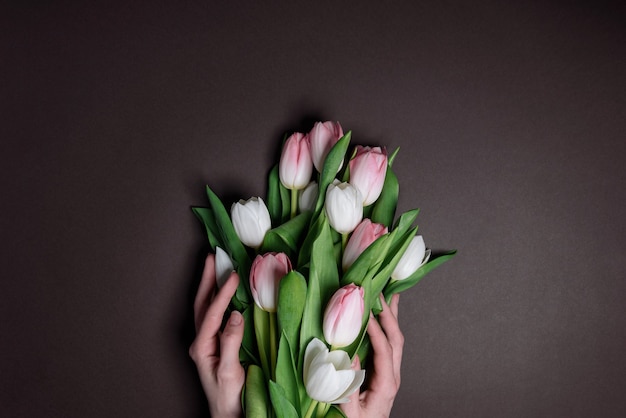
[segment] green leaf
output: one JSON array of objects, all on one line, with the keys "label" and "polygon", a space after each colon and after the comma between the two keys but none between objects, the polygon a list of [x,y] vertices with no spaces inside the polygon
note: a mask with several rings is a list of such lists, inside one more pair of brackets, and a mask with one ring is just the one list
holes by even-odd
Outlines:
[{"label": "green leaf", "polygon": [[351,137],[351,131],[348,131],[333,147],[328,154],[324,162],[324,166],[320,177],[318,198],[315,209],[315,213],[319,214],[323,206],[327,187],[334,180],[342,161],[344,161],[347,149],[349,145]]},{"label": "green leaf", "polygon": [[260,253],[273,252],[283,252],[293,254],[297,253],[299,246],[303,240],[304,233],[306,232],[312,215],[311,212],[304,212],[283,224],[267,232]]},{"label": "green leaf", "polygon": [[197,207],[192,207],[193,213],[198,217],[205,227],[210,245],[213,250],[218,246],[222,246],[220,241],[220,237],[215,218],[212,212],[209,208]]},{"label": "green leaf", "polygon": [[291,344],[285,332],[284,331],[281,335],[278,351],[276,370],[276,382],[284,391],[284,395],[290,404],[294,406],[296,410],[300,410],[300,397],[298,387],[297,371],[295,363],[295,354]]},{"label": "green leaf", "polygon": [[371,279],[385,259],[389,242],[390,235],[387,234],[380,237],[369,246],[366,248],[345,273],[341,281],[341,286],[344,286],[350,283],[354,283],[360,285],[365,281]]},{"label": "green leaf", "polygon": [[236,266],[241,279],[239,285],[236,295],[239,300],[244,304],[250,304],[250,294],[249,281],[246,279],[249,273],[251,263],[249,257],[245,248],[239,239],[236,233],[231,220],[224,206],[221,201],[213,191],[206,185],[207,195],[214,215],[221,239],[225,250],[230,256]]},{"label": "green leaf", "polygon": [[417,217],[419,213],[419,208],[413,209],[405,212],[401,215],[394,226],[394,230],[396,229],[400,229],[400,234],[401,234],[408,230],[412,225]]},{"label": "green leaf", "polygon": [[379,223],[389,227],[392,226],[398,201],[399,189],[399,185],[398,180],[395,174],[392,170],[390,166],[388,166],[386,172],[385,180],[381,194],[375,203],[371,217],[372,222]]},{"label": "green leaf", "polygon": [[267,202],[266,202],[272,223],[275,226],[280,224],[282,220],[282,205],[280,187],[281,185],[279,177],[279,167],[278,164],[273,167],[268,176],[268,183]]},{"label": "green leaf", "polygon": [[[284,332],[292,347],[298,349],[299,345],[299,332],[307,295],[307,285],[305,277],[295,270],[290,272],[282,278],[279,284],[278,303],[277,312],[280,330]],[[295,354],[297,359],[297,351]]]},{"label": "green leaf", "polygon": [[256,340],[253,315],[254,307],[249,305],[246,309],[241,312],[244,319],[244,333],[239,356],[241,361],[245,363],[251,363],[258,364],[259,362],[257,357]]},{"label": "green leaf", "polygon": [[347,416],[343,413],[341,409],[335,405],[332,405],[329,410],[325,416],[325,418],[347,418]]},{"label": "green leaf", "polygon": [[263,310],[254,303],[254,313],[253,311],[254,328],[259,356],[263,372],[265,373],[267,379],[269,380],[271,376],[270,365],[270,324],[269,313]]},{"label": "green leaf", "polygon": [[316,282],[319,287],[321,302],[325,304],[339,287],[339,275],[337,267],[337,260],[335,259],[334,246],[330,226],[328,222],[324,220],[319,235],[313,244],[310,263],[309,279],[311,287],[311,282]]},{"label": "green leaf", "polygon": [[248,418],[261,418],[268,417],[268,413],[267,409],[270,401],[267,395],[266,383],[263,371],[257,365],[249,365],[247,372],[245,387],[244,398],[245,416]]},{"label": "green leaf", "polygon": [[273,381],[269,381],[270,396],[277,418],[299,418],[299,415],[293,404],[290,403],[286,395],[283,387]]},{"label": "green leaf", "polygon": [[412,287],[418,283],[425,275],[446,261],[450,259],[456,254],[456,250],[452,250],[441,253],[433,254],[428,262],[422,266],[410,276],[404,280],[392,281],[385,287],[384,292],[386,300],[390,300],[391,296],[396,293],[399,293]]}]

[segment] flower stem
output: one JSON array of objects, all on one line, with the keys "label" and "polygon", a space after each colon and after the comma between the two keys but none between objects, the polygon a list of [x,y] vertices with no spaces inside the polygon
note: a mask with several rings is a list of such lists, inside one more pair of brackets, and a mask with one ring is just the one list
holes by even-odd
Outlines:
[{"label": "flower stem", "polygon": [[276,312],[269,312],[270,346],[270,368],[271,372],[272,380],[276,380],[276,373],[277,351],[277,316]]},{"label": "flower stem", "polygon": [[330,408],[331,404],[327,403],[319,403],[318,405],[317,412],[318,410],[317,417],[325,417],[327,413]]},{"label": "flower stem", "polygon": [[291,193],[291,208],[290,219],[293,219],[296,215],[298,207],[298,190],[292,188]]},{"label": "flower stem", "polygon": [[318,404],[318,401],[314,400],[312,400],[311,403],[304,416],[304,418],[311,418]]}]

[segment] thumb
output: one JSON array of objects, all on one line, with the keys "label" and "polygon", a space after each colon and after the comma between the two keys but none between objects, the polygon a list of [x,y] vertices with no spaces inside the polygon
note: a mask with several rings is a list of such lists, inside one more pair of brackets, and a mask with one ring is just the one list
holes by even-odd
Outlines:
[{"label": "thumb", "polygon": [[242,314],[237,311],[233,311],[222,333],[220,340],[220,368],[227,370],[241,367],[240,366],[239,357],[239,351],[243,337],[244,331],[244,320]]},{"label": "thumb", "polygon": [[[340,405],[341,409],[347,417],[356,417],[360,416],[360,391],[356,390],[353,394],[350,395],[348,402]],[[351,368],[354,370],[361,370],[360,358],[356,355],[352,363]]]}]

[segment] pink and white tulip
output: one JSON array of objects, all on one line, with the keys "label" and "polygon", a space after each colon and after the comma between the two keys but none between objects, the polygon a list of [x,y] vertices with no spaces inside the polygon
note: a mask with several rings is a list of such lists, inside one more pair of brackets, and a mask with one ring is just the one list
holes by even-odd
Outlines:
[{"label": "pink and white tulip", "polygon": [[363,252],[368,247],[377,239],[388,232],[388,228],[382,224],[374,223],[369,219],[366,218],[358,225],[352,234],[347,244],[343,254],[342,263],[343,270],[346,271],[356,260]]},{"label": "pink and white tulip", "polygon": [[268,253],[263,255],[258,255],[253,261],[250,272],[250,287],[254,300],[258,307],[267,312],[275,312],[277,307],[278,287],[280,280],[292,269],[291,262],[285,253]]},{"label": "pink and white tulip", "polygon": [[380,195],[384,184],[388,162],[387,152],[385,148],[377,147],[369,147],[357,146],[356,156],[349,162],[350,170],[350,183],[358,189],[363,196],[364,202],[364,206],[368,206],[376,201]]},{"label": "pink and white tulip", "polygon": [[314,165],[318,172],[322,172],[326,157],[332,148],[339,140],[343,135],[343,131],[341,125],[337,122],[328,121],[326,122],[316,122],[308,135],[310,143],[312,160]]},{"label": "pink and white tulip", "polygon": [[324,337],[329,344],[334,347],[344,347],[350,345],[357,338],[360,333],[364,310],[364,289],[352,283],[337,290],[331,298],[326,308],[323,319],[323,331]]},{"label": "pink and white tulip", "polygon": [[279,178],[284,187],[291,190],[299,190],[305,188],[311,179],[313,164],[311,158],[310,146],[308,137],[301,133],[294,133],[288,138],[283,147],[279,165]]}]

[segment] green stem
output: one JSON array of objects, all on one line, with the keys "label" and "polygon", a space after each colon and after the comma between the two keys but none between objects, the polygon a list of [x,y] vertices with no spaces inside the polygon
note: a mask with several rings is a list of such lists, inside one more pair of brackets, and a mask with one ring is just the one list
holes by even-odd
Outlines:
[{"label": "green stem", "polygon": [[311,403],[304,416],[304,418],[311,418],[318,404],[318,401],[314,400],[312,400]]},{"label": "green stem", "polygon": [[317,416],[318,418],[322,418],[326,416],[327,413],[330,408],[331,404],[327,403],[319,403],[318,405],[317,412]]},{"label": "green stem", "polygon": [[293,219],[296,215],[298,207],[298,190],[292,188],[291,193],[291,210],[290,219]]},{"label": "green stem", "polygon": [[270,367],[272,379],[275,381],[276,377],[277,347],[277,316],[276,312],[269,312],[270,344]]},{"label": "green stem", "polygon": [[269,361],[267,357],[267,332],[262,330],[267,330],[266,326],[269,314],[254,304],[254,310],[253,315],[255,328],[255,332],[261,365],[264,374],[268,380],[271,376],[270,374]]},{"label": "green stem", "polygon": [[342,242],[341,248],[340,261],[343,257],[343,255],[345,251],[349,237],[349,233],[345,233],[347,234],[341,234],[341,238]]}]

